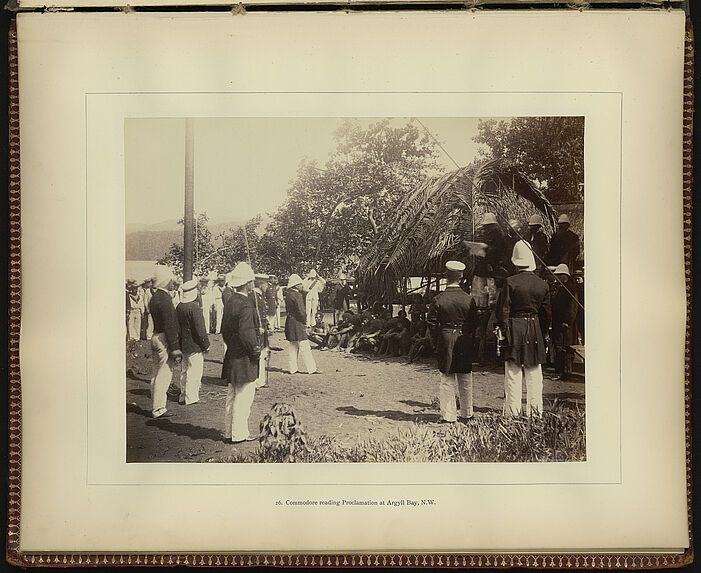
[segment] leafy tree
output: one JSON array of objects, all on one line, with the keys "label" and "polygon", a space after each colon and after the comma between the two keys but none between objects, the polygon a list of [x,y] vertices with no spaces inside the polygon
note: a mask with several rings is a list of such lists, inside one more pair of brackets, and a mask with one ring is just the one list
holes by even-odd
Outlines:
[{"label": "leafy tree", "polygon": [[310,161],[302,162],[288,192],[287,200],[274,215],[260,241],[261,255],[267,264],[278,273],[303,272],[313,267],[323,274],[342,270],[347,271],[354,267],[360,255],[376,238],[404,195],[409,192],[427,176],[439,172],[435,145],[431,138],[412,122],[394,128],[389,120],[382,120],[363,128],[357,120],[343,122],[335,134],[336,148],[322,169]]},{"label": "leafy tree", "polygon": [[[243,226],[226,230],[215,237],[207,227],[208,218],[206,213],[200,213],[196,218],[195,246],[193,256],[193,274],[202,277],[213,271],[224,273],[230,271],[237,262],[249,260],[246,245],[247,238],[254,269],[257,262],[257,252],[259,240],[256,230],[260,223],[262,217],[258,216],[245,223],[246,231],[245,235]],[[158,260],[158,264],[166,265],[172,268],[177,275],[182,275],[184,254],[183,246],[174,242],[165,256]],[[184,224],[182,219],[177,223]]]},{"label": "leafy tree", "polygon": [[530,178],[540,183],[541,188],[552,203],[582,201],[581,185],[584,181],[584,117],[521,117],[504,120],[489,119],[478,121],[478,134],[474,137],[474,141],[486,145],[487,151],[482,154],[488,158],[505,157],[513,161],[517,167]]}]

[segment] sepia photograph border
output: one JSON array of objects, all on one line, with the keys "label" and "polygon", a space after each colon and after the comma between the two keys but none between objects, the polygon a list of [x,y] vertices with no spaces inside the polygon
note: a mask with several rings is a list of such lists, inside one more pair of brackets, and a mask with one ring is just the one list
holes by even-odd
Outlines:
[{"label": "sepia photograph border", "polygon": [[[565,567],[595,569],[625,568],[646,569],[683,566],[693,560],[693,545],[681,553],[643,553],[637,554],[597,553],[587,554],[572,552],[545,554],[523,553],[456,553],[381,553],[362,555],[349,553],[315,554],[289,554],[261,553],[231,554],[209,553],[96,553],[22,552],[19,545],[21,489],[22,435],[21,417],[22,413],[19,351],[21,296],[21,253],[19,149],[19,112],[17,74],[17,33],[14,21],[9,37],[10,95],[9,260],[10,288],[9,297],[8,360],[9,414],[8,523],[6,556],[9,562],[18,566],[57,566],[134,565],[267,566],[358,567],[401,567],[424,568],[448,567],[503,568],[515,566],[552,569]],[[693,40],[690,23],[687,22],[685,50],[683,145],[684,189],[684,262],[686,270],[687,313],[685,355],[685,409],[687,504],[691,532],[691,240],[693,85]]]}]

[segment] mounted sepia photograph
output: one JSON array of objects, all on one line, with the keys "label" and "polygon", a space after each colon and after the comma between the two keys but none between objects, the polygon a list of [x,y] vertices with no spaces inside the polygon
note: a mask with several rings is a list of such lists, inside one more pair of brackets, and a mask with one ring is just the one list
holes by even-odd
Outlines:
[{"label": "mounted sepia photograph", "polygon": [[125,217],[126,462],[276,463],[423,462],[586,462],[584,155],[584,116],[528,117],[414,117],[380,118],[312,117],[133,118],[124,119]]}]

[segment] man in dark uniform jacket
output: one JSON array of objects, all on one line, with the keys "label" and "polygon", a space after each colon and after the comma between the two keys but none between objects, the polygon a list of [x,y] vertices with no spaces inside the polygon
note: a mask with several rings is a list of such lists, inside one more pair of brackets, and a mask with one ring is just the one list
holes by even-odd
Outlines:
[{"label": "man in dark uniform jacket", "polygon": [[576,262],[579,256],[580,247],[579,238],[577,234],[570,230],[570,222],[567,214],[561,214],[558,219],[558,228],[552,238],[548,259],[548,264],[555,266],[562,264],[566,264],[570,272],[574,272]]},{"label": "man in dark uniform jacket", "polygon": [[178,324],[176,313],[170,291],[175,283],[175,278],[170,269],[164,266],[156,265],[152,281],[153,294],[149,303],[149,312],[153,320],[153,334],[151,339],[152,357],[154,364],[154,375],[151,381],[152,415],[155,418],[172,416],[173,414],[167,411],[167,393],[175,368],[182,358],[182,352],[180,348]]},{"label": "man in dark uniform jacket", "polygon": [[456,393],[460,396],[460,414],[465,421],[473,416],[472,381],[472,351],[474,343],[474,332],[477,325],[477,307],[474,299],[459,287],[466,265],[458,261],[448,261],[445,266],[447,283],[445,290],[437,295],[429,307],[427,320],[437,352],[440,375],[439,397],[442,421],[457,422]]},{"label": "man in dark uniform jacket", "polygon": [[577,297],[577,286],[571,278],[569,270],[565,264],[560,264],[553,272],[557,280],[554,284],[554,293],[551,298],[552,314],[552,327],[553,341],[556,349],[555,366],[557,373],[563,377],[567,374],[566,369],[567,347],[576,343],[575,335],[576,329],[576,319],[578,310]]},{"label": "man in dark uniform jacket", "polygon": [[248,295],[254,303],[256,311],[254,316],[256,330],[258,334],[258,341],[261,348],[261,352],[259,368],[259,377],[256,381],[256,387],[267,387],[267,365],[270,354],[270,344],[269,340],[270,324],[268,319],[266,295],[269,285],[269,276],[265,274],[256,274],[255,277],[253,292]]},{"label": "man in dark uniform jacket", "polygon": [[224,376],[228,381],[228,390],[225,409],[225,438],[237,443],[253,439],[249,433],[248,421],[256,387],[255,383],[259,373],[260,350],[255,323],[255,307],[248,295],[253,289],[254,274],[248,263],[239,263],[230,274],[228,282],[233,291],[224,308],[222,324],[222,336],[226,346],[226,353],[224,359]]},{"label": "man in dark uniform jacket", "polygon": [[190,280],[182,284],[182,299],[176,310],[179,327],[180,345],[183,355],[179,402],[185,406],[199,402],[199,392],[204,364],[204,353],[208,351],[210,344],[201,307],[197,300],[198,286],[198,280]]},{"label": "man in dark uniform jacket", "polygon": [[529,220],[529,230],[527,239],[530,244],[535,255],[536,269],[536,274],[542,277],[544,270],[544,262],[547,258],[549,247],[549,241],[547,236],[543,230],[543,221],[542,216],[538,214],[533,214]]},{"label": "man in dark uniform jacket", "polygon": [[514,247],[512,262],[519,270],[516,274],[507,278],[498,298],[496,308],[496,322],[505,337],[504,355],[505,363],[505,394],[504,415],[517,416],[521,414],[522,381],[525,374],[527,394],[527,415],[542,413],[542,394],[543,382],[541,364],[546,360],[546,349],[543,332],[547,332],[550,325],[550,301],[548,284],[534,273],[536,266],[534,257],[529,245],[520,240]]},{"label": "man in dark uniform jacket", "polygon": [[312,355],[309,341],[307,335],[307,326],[306,322],[307,316],[304,297],[302,293],[302,286],[303,282],[300,276],[293,273],[289,278],[285,302],[287,315],[285,326],[285,336],[289,343],[289,371],[292,375],[298,372],[298,361],[300,357],[306,368],[306,373],[312,374],[317,373],[316,364]]}]

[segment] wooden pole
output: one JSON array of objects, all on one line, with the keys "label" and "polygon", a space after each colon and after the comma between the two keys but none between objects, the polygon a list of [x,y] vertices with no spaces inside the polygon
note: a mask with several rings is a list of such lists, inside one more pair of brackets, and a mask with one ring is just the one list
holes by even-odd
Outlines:
[{"label": "wooden pole", "polygon": [[183,281],[188,281],[192,279],[193,270],[194,224],[194,131],[193,120],[189,118],[185,120],[185,184],[184,207],[184,249],[183,272]]}]

